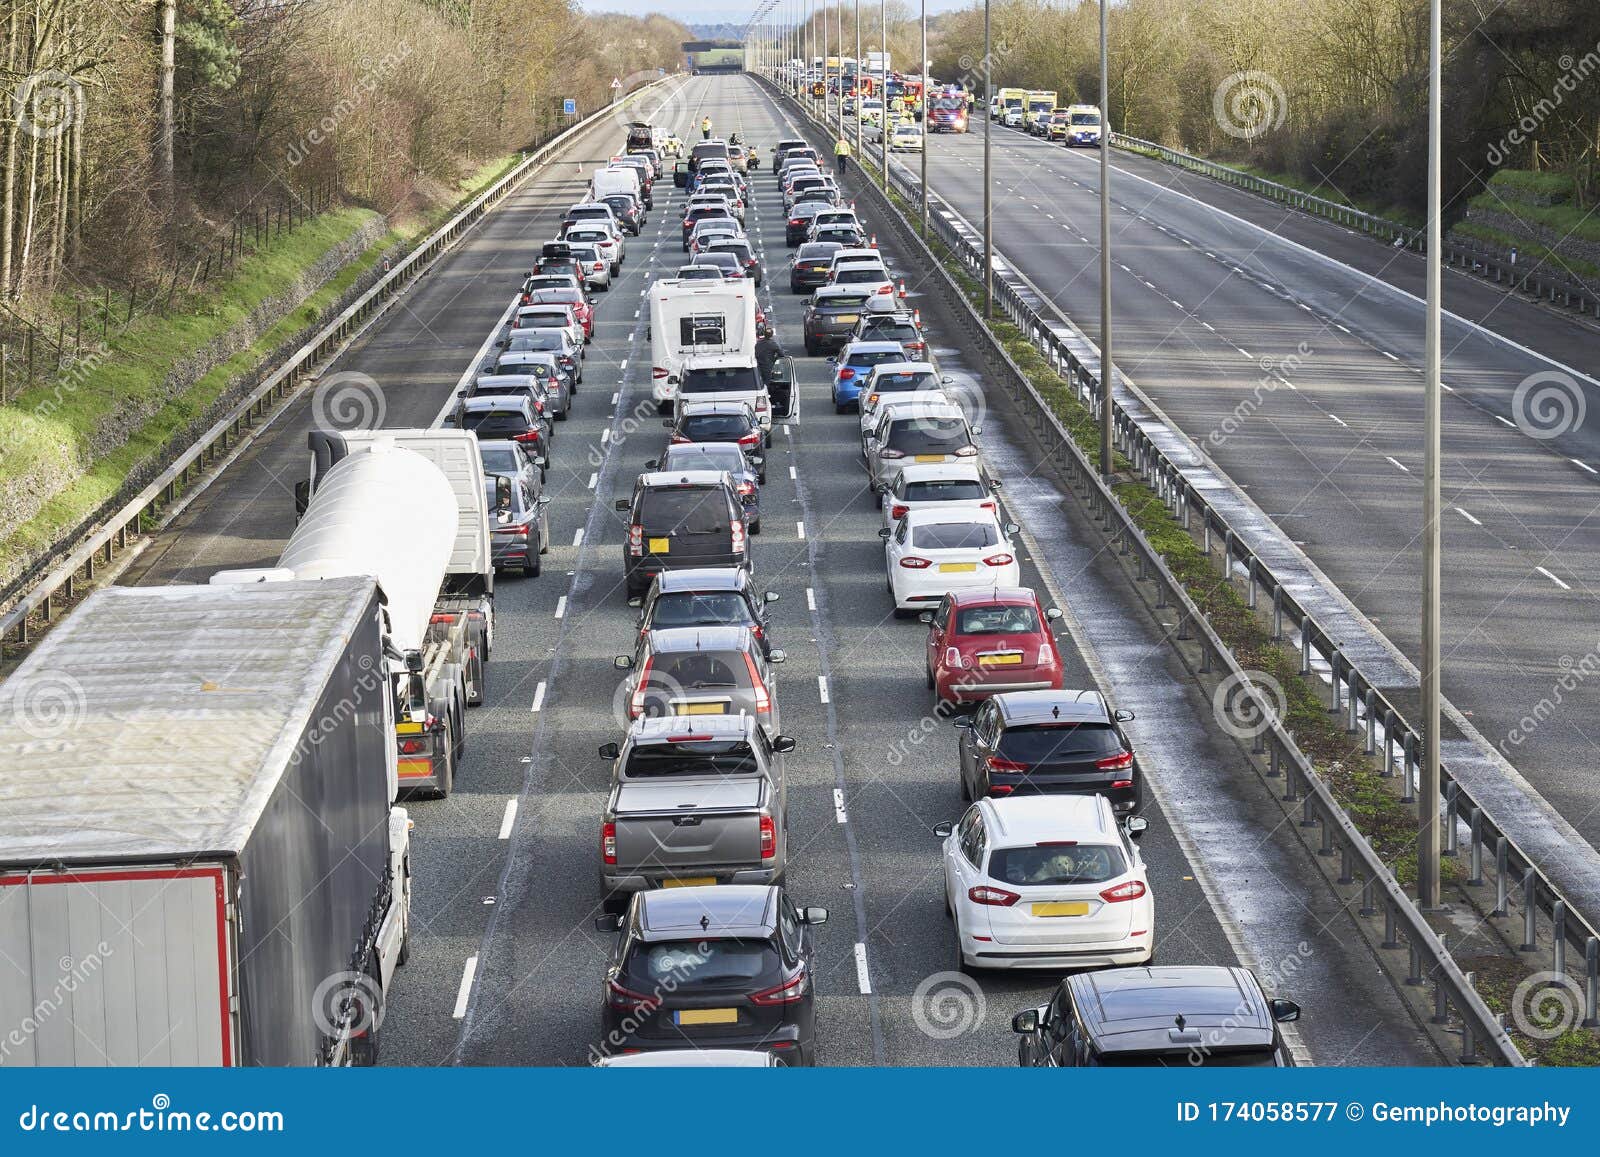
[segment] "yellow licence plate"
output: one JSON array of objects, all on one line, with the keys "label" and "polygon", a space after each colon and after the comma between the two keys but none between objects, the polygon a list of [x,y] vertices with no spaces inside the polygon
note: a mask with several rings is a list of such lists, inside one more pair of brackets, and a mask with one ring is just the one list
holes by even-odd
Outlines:
[{"label": "yellow licence plate", "polygon": [[718,715],[727,713],[727,704],[723,702],[711,702],[709,703],[680,703],[674,704],[674,715]]},{"label": "yellow licence plate", "polygon": [[1035,903],[1031,904],[1032,914],[1036,917],[1059,917],[1082,916],[1087,915],[1089,910],[1088,902],[1047,902]]},{"label": "yellow licence plate", "polygon": [[842,324],[853,324],[859,320],[859,314],[839,314],[835,320]]},{"label": "yellow licence plate", "polygon": [[680,1025],[715,1025],[736,1024],[738,1020],[738,1009],[687,1009],[675,1011],[676,1023]]},{"label": "yellow licence plate", "polygon": [[691,877],[687,878],[670,878],[663,880],[662,886],[668,888],[710,886],[716,883],[715,877]]},{"label": "yellow licence plate", "polygon": [[980,666],[989,665],[1020,665],[1022,658],[1021,654],[998,654],[994,655],[978,655],[978,662]]},{"label": "yellow licence plate", "polygon": [[648,549],[651,554],[664,554],[669,553],[670,539],[665,537],[649,538]]},{"label": "yellow licence plate", "polygon": [[939,454],[918,454],[914,456],[914,460],[919,463],[942,463],[945,459],[945,455]]},{"label": "yellow licence plate", "polygon": [[977,563],[944,563],[939,565],[939,569],[940,573],[968,573],[975,572]]}]

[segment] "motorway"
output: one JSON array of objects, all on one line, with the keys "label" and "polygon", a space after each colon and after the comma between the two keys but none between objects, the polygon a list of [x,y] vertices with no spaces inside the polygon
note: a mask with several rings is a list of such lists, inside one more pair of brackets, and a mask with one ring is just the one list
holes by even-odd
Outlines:
[{"label": "motorway", "polygon": [[[1112,312],[1118,368],[1282,529],[1414,664],[1420,651],[1422,262],[1345,229],[1142,157],[1114,155]],[[1600,845],[1600,792],[1592,774],[1600,737],[1590,723],[1600,712],[1600,608],[1600,383],[1561,367],[1594,368],[1600,330],[1457,273],[1446,273],[1444,347],[1444,688],[1447,695],[1586,839]],[[1063,148],[996,126],[993,137],[995,249],[1095,342],[1099,337],[1098,152]],[[930,137],[930,187],[975,224],[982,215],[982,122],[969,134]],[[1543,415],[1516,395],[1520,382],[1542,373],[1570,404]]]},{"label": "motorway", "polygon": [[[656,207],[611,291],[597,297],[599,320],[571,421],[558,425],[548,486],[553,545],[540,579],[501,578],[486,705],[468,716],[468,751],[447,801],[412,801],[415,888],[412,959],[399,973],[382,1028],[382,1061],[389,1064],[585,1064],[600,1035],[601,974],[610,938],[596,932],[598,825],[608,770],[595,748],[620,734],[612,656],[631,649],[634,625],[621,585],[622,524],[611,505],[664,440],[649,394],[646,285],[682,262],[670,180],[658,184]],[[779,593],[772,633],[788,653],[777,691],[798,750],[788,758],[792,896],[832,911],[819,933],[818,1020],[822,1064],[1015,1064],[1010,1014],[1047,998],[1052,977],[990,977],[959,987],[931,825],[961,812],[949,724],[928,728],[918,623],[894,619],[884,587],[879,522],[854,449],[855,415],[833,415],[820,359],[799,359],[801,416],[775,436],[755,553],[758,580]],[[1306,1009],[1295,1043],[1302,1057],[1321,1064],[1438,1064],[1438,1056],[1411,1019],[1232,739],[1226,737],[1072,501],[1033,466],[1002,411],[986,415],[983,448],[1014,519],[1025,526],[1024,579],[1070,612],[1062,647],[1074,685],[1100,685],[1139,716],[1129,727],[1154,794],[1144,849],[1157,902],[1157,948],[1163,963],[1249,963]],[[378,384],[370,415],[389,426],[431,424],[499,320],[532,257],[623,134],[607,121],[512,195],[322,376],[365,374]],[[301,396],[137,561],[123,582],[203,582],[215,569],[273,564],[293,525],[291,486],[306,467],[305,435],[328,405]],[[769,99],[744,77],[690,79],[663,118],[686,138],[702,115],[769,150],[786,131]],[[747,227],[767,266],[769,309],[785,347],[799,350],[801,299],[788,294],[780,199],[769,172],[760,172]],[[935,298],[917,303],[944,368],[981,399],[982,385],[940,334],[954,332]]]}]

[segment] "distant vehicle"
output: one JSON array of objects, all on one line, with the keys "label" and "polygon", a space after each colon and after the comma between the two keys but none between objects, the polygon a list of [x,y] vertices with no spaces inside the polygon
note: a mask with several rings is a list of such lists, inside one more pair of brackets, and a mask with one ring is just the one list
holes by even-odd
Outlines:
[{"label": "distant vehicle", "polygon": [[1050,118],[1057,104],[1057,93],[1050,91],[1029,91],[1026,100],[1023,127],[1032,135],[1042,136],[1046,135]]},{"label": "distant vehicle", "polygon": [[890,136],[889,143],[890,151],[916,151],[920,152],[923,148],[923,133],[921,128],[914,124],[903,124],[896,125]]},{"label": "distant vehicle", "polygon": [[1070,147],[1099,147],[1102,139],[1102,127],[1100,111],[1097,106],[1085,105],[1073,105],[1068,107],[1069,124],[1065,134],[1065,146]]},{"label": "distant vehicle", "polygon": [[[491,472],[486,479],[486,495],[491,504],[491,538],[493,563],[497,570],[518,566],[527,576],[538,577],[542,570],[541,556],[549,551],[550,540],[547,510],[550,500],[542,491],[542,463],[527,462],[530,468],[521,468],[526,459],[521,445],[510,441],[486,442],[479,444],[487,468],[491,462],[516,469],[514,473]],[[501,480],[509,481],[510,486],[498,486]]]}]

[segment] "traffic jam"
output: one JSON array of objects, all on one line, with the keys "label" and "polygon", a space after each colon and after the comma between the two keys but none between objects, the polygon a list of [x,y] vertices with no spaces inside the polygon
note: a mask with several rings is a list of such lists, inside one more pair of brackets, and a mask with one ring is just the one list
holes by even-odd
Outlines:
[{"label": "traffic jam", "polygon": [[[635,613],[637,630],[615,642],[619,734],[595,753],[609,768],[609,788],[593,829],[600,908],[593,925],[613,943],[601,985],[602,1043],[590,1059],[603,1067],[826,1064],[816,1033],[817,930],[829,912],[786,889],[786,870],[801,851],[790,824],[785,762],[798,740],[782,728],[786,650],[768,620],[778,594],[758,581],[764,489],[776,431],[801,420],[800,380],[827,379],[828,429],[859,454],[863,494],[881,513],[883,615],[925,631],[923,671],[929,713],[952,724],[942,762],[957,774],[965,813],[932,831],[959,973],[1024,970],[1066,978],[1048,1005],[1020,1010],[1013,1022],[1022,1065],[1193,1064],[1192,1041],[1127,1026],[1196,1007],[1196,991],[1248,1023],[1228,1037],[1222,1064],[1292,1064],[1277,1025],[1299,1015],[1291,1001],[1268,1001],[1248,970],[1222,967],[1151,969],[1158,953],[1153,885],[1139,850],[1145,785],[1125,721],[1098,690],[1068,686],[1060,648],[1061,609],[1022,581],[1018,526],[1006,516],[963,390],[941,367],[918,310],[817,149],[801,138],[781,139],[766,157],[752,143],[710,136],[689,143],[641,121],[541,249],[486,357],[442,423],[475,432],[495,512],[491,519],[495,568],[537,577],[550,544],[543,486],[554,461],[556,430],[574,409],[602,302],[654,212],[680,228],[681,261],[648,280],[649,410],[661,422],[661,447],[611,507],[624,526],[613,593]],[[803,363],[784,353],[760,296],[787,293],[803,303]],[[770,268],[746,228],[780,199],[788,269]]]}]

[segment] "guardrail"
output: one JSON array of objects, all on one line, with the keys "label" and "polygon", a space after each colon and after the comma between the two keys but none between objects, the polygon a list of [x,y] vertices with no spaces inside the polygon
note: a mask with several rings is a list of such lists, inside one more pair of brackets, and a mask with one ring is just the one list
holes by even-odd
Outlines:
[{"label": "guardrail", "polygon": [[[1255,740],[1255,752],[1267,757],[1269,779],[1283,778],[1283,802],[1301,804],[1301,826],[1321,828],[1320,855],[1340,857],[1340,883],[1362,885],[1361,913],[1384,918],[1384,948],[1409,948],[1408,985],[1434,985],[1434,1023],[1446,1024],[1452,1009],[1462,1022],[1461,1062],[1474,1063],[1480,1050],[1494,1064],[1526,1064],[1497,1014],[1490,1010],[1412,900],[1354,825],[1278,718],[1275,704],[1255,686],[1078,446],[1050,407],[972,309],[967,298],[892,204],[881,206],[908,249],[921,252],[948,283],[950,301],[969,316],[974,336],[987,345],[990,359],[1006,367],[1006,391],[1020,404],[1050,458],[1067,473],[1122,554],[1136,553],[1139,576],[1159,583],[1157,605],[1178,607],[1180,641],[1199,640],[1203,673],[1217,665],[1250,694],[1268,727]],[[1186,529],[1199,529],[1208,559],[1220,541],[1224,577],[1243,567],[1253,608],[1263,592],[1272,600],[1273,638],[1282,641],[1288,622],[1299,631],[1302,675],[1312,674],[1314,658],[1326,661],[1335,713],[1343,715],[1348,731],[1364,731],[1367,754],[1383,754],[1385,776],[1404,774],[1403,800],[1413,802],[1421,740],[1390,701],[1342,654],[1337,644],[1167,455],[1114,398],[1115,438],[1118,448]],[[1600,1026],[1600,939],[1592,923],[1573,909],[1557,887],[1444,768],[1444,852],[1459,852],[1458,821],[1468,825],[1469,886],[1484,886],[1486,856],[1493,851],[1497,915],[1509,915],[1514,891],[1523,922],[1521,951],[1535,952],[1541,915],[1551,933],[1551,971],[1566,974],[1567,948],[1577,945],[1586,973],[1582,1024]],[[1088,407],[1099,410],[1099,354],[1075,329],[1043,318],[1043,302],[1019,279],[996,269],[992,286],[996,303]],[[941,197],[930,196],[929,227],[974,278],[982,279],[984,261],[981,237]],[[908,200],[921,197],[916,176],[891,163],[890,183]],[[801,114],[827,132],[798,101]],[[869,181],[870,197],[883,198],[875,183]]]},{"label": "guardrail", "polygon": [[[34,626],[49,626],[63,602],[74,599],[79,582],[92,582],[99,567],[108,564],[184,488],[246,439],[250,430],[282,400],[295,392],[310,370],[336,351],[411,281],[557,151],[620,107],[616,103],[603,107],[537,148],[409,253],[266,378],[138,494],[121,507],[0,618],[0,643],[29,644]],[[623,100],[655,86],[675,83],[678,77],[669,77],[638,87]]]},{"label": "guardrail", "polygon": [[[1215,162],[1121,133],[1110,134],[1113,145],[1234,186],[1388,242],[1421,254],[1425,252],[1427,232]],[[1577,282],[1528,268],[1518,269],[1516,259],[1508,251],[1469,241],[1446,241],[1440,258],[1444,263],[1484,277],[1537,298],[1600,317],[1600,295]]]}]

